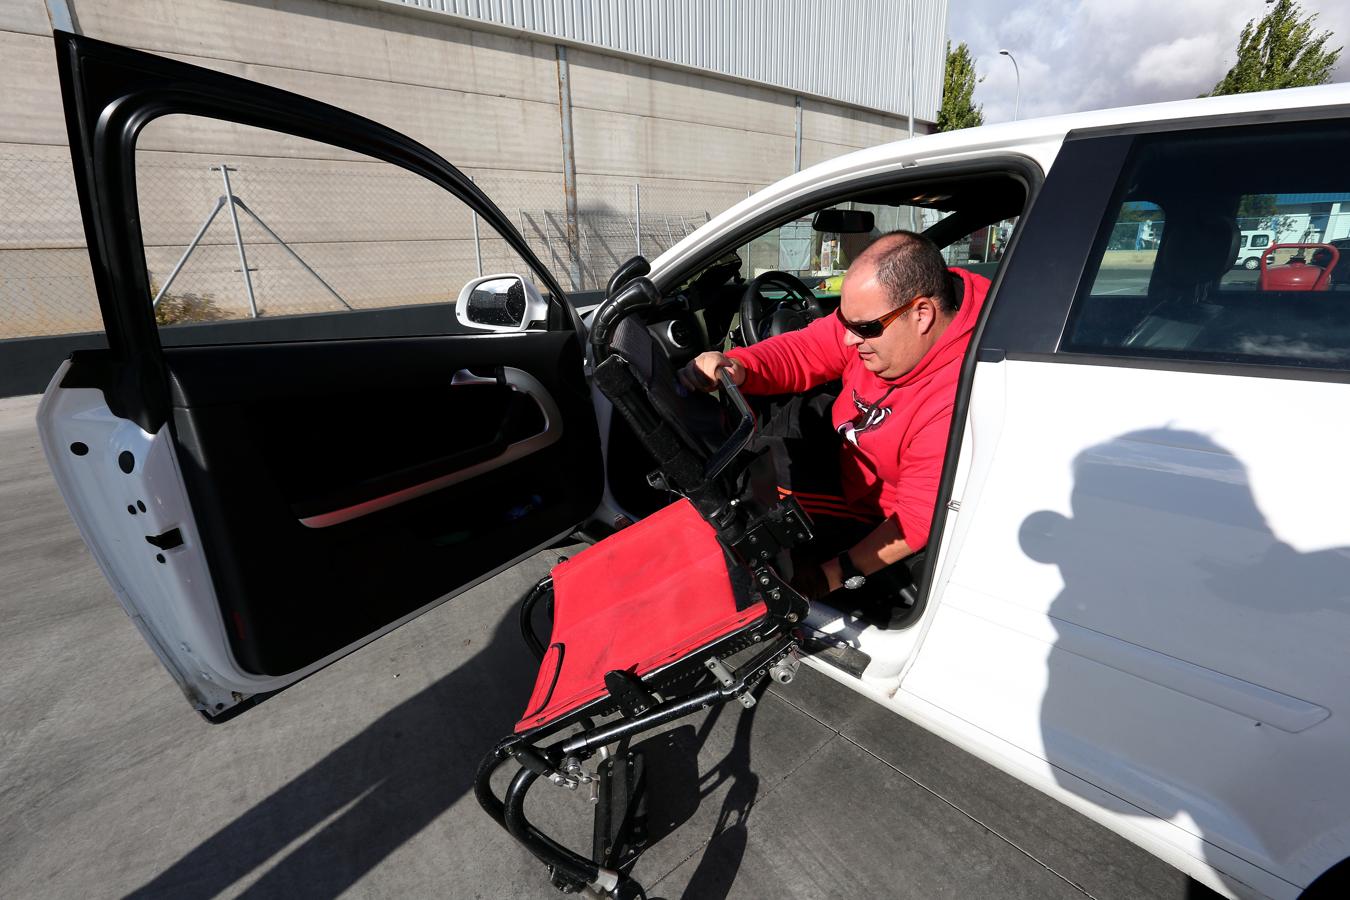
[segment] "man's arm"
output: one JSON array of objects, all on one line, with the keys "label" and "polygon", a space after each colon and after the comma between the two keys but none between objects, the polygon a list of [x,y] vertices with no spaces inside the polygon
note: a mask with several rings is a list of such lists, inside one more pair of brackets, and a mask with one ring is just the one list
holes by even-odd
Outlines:
[{"label": "man's arm", "polygon": [[839,377],[843,372],[845,357],[841,324],[832,316],[817,320],[806,328],[773,337],[749,347],[734,348],[725,354],[715,351],[704,352],[679,373],[681,382],[688,388],[706,391],[715,390],[717,368],[728,368],[734,383],[744,386],[747,393],[760,394],[798,393]]},{"label": "man's arm", "polygon": [[[878,527],[847,551],[854,565],[865,575],[870,575],[910,555],[915,552],[906,541],[896,518],[892,516],[885,519]],[[830,592],[842,588],[843,578],[838,557],[827,560],[821,567]]]},{"label": "man's arm", "polygon": [[[883,487],[882,506],[887,518],[869,534],[847,551],[854,565],[865,575],[870,575],[922,549],[927,543],[945,455],[950,421],[949,407],[923,425],[901,453],[899,485]],[[832,592],[842,587],[842,574],[837,556],[822,563],[820,577]]]}]

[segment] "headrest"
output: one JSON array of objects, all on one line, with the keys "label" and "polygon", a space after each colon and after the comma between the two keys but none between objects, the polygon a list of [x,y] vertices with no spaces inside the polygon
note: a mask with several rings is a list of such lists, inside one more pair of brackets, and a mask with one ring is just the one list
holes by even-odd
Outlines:
[{"label": "headrest", "polygon": [[1213,284],[1231,269],[1237,254],[1240,232],[1234,219],[1216,215],[1204,215],[1194,218],[1177,218],[1167,222],[1163,243],[1155,268],[1154,285],[1190,293],[1196,288]]}]

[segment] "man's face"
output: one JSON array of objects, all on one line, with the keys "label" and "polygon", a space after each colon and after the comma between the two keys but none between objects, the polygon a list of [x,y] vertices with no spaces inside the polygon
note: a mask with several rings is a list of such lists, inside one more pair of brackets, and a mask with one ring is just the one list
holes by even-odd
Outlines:
[{"label": "man's face", "polygon": [[[864,366],[881,378],[892,379],[900,377],[915,367],[943,330],[937,327],[938,313],[935,298],[922,298],[885,328],[879,337],[864,339],[845,329],[844,342],[846,349],[857,352]],[[840,309],[846,319],[855,322],[877,319],[896,308],[883,285],[875,279],[875,266],[866,265],[851,268],[843,283]]]}]

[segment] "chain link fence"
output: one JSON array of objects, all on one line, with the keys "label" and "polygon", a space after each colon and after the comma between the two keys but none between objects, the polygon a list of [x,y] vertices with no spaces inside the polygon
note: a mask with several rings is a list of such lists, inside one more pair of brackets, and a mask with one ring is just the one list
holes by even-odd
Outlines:
[{"label": "chain link fence", "polygon": [[[506,242],[461,201],[429,182],[396,167],[328,148],[318,159],[291,148],[291,156],[222,155],[148,150],[137,153],[137,189],[151,298],[161,325],[454,301],[464,283],[479,274],[528,270]],[[570,229],[561,174],[467,170],[567,290],[600,290],[617,264],[639,251],[652,259],[725,208],[748,195],[752,186],[654,181],[588,176],[579,178],[575,227]],[[62,146],[0,157],[0,339],[94,331],[102,327],[68,153]]]}]

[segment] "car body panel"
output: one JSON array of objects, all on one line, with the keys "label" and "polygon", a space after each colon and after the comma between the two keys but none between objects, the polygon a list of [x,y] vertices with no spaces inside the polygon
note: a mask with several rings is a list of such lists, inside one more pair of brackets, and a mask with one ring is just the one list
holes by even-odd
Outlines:
[{"label": "car body panel", "polygon": [[[557,284],[498,208],[452,165],[404,136],[336,108],[228,75],[60,32],[55,41],[82,209],[109,350],[76,352],[55,376],[38,413],[43,446],[73,516],[123,605],[196,709],[216,721],[231,716],[569,533],[597,507],[603,482],[595,417],[585,386],[580,321]],[[552,296],[549,327],[508,334],[471,331],[446,308],[444,333],[354,340],[250,342],[247,322],[234,325],[237,342],[162,348],[152,309],[136,197],[136,139],[148,122],[168,114],[208,117],[320,141],[414,173],[462,202],[515,249]],[[547,480],[560,467],[576,477],[556,486]]]},{"label": "car body panel", "polygon": [[[1350,616],[1334,606],[1336,572],[1350,566],[1350,527],[1335,512],[1350,500],[1344,485],[1327,485],[1318,474],[1345,452],[1350,430],[1337,420],[1318,427],[1327,458],[1310,466],[1304,403],[1332,409],[1348,399],[1345,385],[1007,360],[982,364],[974,394],[971,478],[959,499],[958,536],[940,582],[939,612],[901,689],[1126,801],[1120,816],[1140,810],[1301,886],[1342,857],[1322,842],[1350,838],[1350,784],[1337,774],[1350,737],[1343,690]],[[1252,408],[1283,411],[1254,421]],[[1292,452],[1304,456],[1305,465],[1287,465]],[[1169,397],[1163,421],[1156,399]],[[1333,593],[1315,598],[1317,585]]]}]

